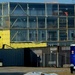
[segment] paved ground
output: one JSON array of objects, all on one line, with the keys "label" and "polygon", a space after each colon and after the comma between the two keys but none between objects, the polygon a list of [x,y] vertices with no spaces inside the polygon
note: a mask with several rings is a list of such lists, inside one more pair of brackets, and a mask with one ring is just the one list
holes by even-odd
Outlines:
[{"label": "paved ground", "polygon": [[[0,74],[1,75],[1,73],[5,73],[3,74],[8,73],[8,74],[9,75],[9,73],[13,73],[15,74],[14,75],[18,75],[16,74],[17,72],[18,74],[19,75],[23,75],[24,73],[31,72],[38,72],[51,73],[57,73],[59,75],[75,75],[75,73],[73,74],[70,73],[70,68],[51,68],[37,67],[0,67]],[[12,75],[13,75],[14,74],[11,74]]]}]

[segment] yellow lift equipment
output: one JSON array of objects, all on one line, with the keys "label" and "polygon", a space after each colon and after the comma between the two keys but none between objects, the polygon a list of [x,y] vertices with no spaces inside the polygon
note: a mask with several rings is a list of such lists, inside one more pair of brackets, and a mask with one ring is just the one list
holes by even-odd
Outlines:
[{"label": "yellow lift equipment", "polygon": [[14,49],[21,48],[26,48],[39,47],[46,47],[48,45],[46,43],[40,42],[12,42],[14,43],[10,42],[10,30],[6,29],[7,30],[0,30],[0,49],[5,48],[5,49],[12,48],[16,48]]}]

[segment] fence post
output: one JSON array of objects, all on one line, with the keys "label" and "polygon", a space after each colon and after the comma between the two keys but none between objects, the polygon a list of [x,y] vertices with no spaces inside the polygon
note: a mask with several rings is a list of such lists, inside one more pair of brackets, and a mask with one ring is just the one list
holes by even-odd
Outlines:
[{"label": "fence post", "polygon": [[59,53],[57,51],[57,67],[59,67]]},{"label": "fence post", "polygon": [[60,46],[57,46],[57,67],[59,67],[59,54]]},{"label": "fence post", "polygon": [[43,53],[43,67],[45,67],[45,53]]}]

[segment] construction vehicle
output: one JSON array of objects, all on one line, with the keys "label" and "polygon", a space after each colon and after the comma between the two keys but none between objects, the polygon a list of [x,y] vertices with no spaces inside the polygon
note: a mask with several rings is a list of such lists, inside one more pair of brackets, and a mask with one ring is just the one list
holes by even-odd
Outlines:
[{"label": "construction vehicle", "polygon": [[46,47],[48,45],[46,43],[34,41],[30,42],[11,42],[10,39],[10,30],[7,30],[3,29],[5,30],[0,30],[0,49],[6,49],[15,48],[13,49],[22,48],[26,48],[39,47]]}]

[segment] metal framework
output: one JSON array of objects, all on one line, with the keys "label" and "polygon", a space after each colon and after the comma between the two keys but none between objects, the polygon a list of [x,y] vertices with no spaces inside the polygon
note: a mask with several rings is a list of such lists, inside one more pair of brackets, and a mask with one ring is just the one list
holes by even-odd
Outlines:
[{"label": "metal framework", "polygon": [[[14,2],[10,2],[8,3],[2,3],[0,9],[0,18],[1,24],[0,29],[3,30],[1,29],[5,30],[9,30],[9,35],[8,33],[10,40],[10,44],[14,42],[19,43],[37,42],[41,42],[41,43],[43,42],[48,44],[46,45],[70,45],[73,41],[74,43],[75,33],[74,35],[75,29],[75,18],[74,14],[75,10],[75,5],[73,4],[69,4],[65,5],[67,4],[50,3],[22,3]],[[40,5],[40,9],[39,7]]]}]

